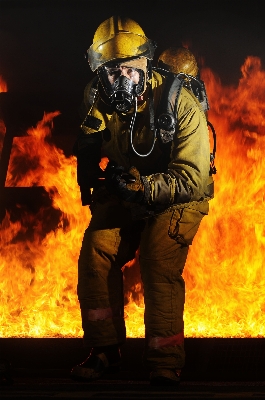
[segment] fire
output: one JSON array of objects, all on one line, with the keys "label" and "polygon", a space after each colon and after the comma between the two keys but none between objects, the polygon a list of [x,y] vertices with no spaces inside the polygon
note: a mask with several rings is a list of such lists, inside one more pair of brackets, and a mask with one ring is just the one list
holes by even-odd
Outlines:
[{"label": "fire", "polygon": [[[0,121],[0,157],[1,155],[3,143],[4,138],[6,130],[4,122],[1,118]],[[7,85],[5,81],[4,80],[0,74],[0,93],[3,92],[7,92]]]},{"label": "fire", "polygon": [[[223,86],[219,78],[209,68],[203,68],[200,73],[206,85],[211,108],[208,117],[218,133],[215,185],[216,196],[210,203],[210,214],[204,218],[190,251],[184,273],[186,284],[185,337],[264,337],[265,287],[264,251],[265,241],[264,221],[265,217],[264,195],[265,177],[263,156],[265,147],[265,72],[261,67],[260,58],[248,57],[241,68],[242,76],[237,86]],[[82,333],[79,306],[76,294],[77,272],[77,261],[83,233],[90,220],[89,208],[81,206],[79,191],[76,181],[76,157],[68,157],[52,143],[53,120],[60,114],[56,112],[46,114],[36,127],[28,130],[25,137],[15,138],[5,186],[43,186],[50,198],[58,220],[55,227],[49,224],[50,214],[44,206],[37,212],[21,210],[21,218],[15,221],[7,214],[0,227],[1,243],[0,268],[1,272],[0,293],[0,337],[81,337]],[[143,315],[144,311],[143,292],[137,258],[124,267],[125,299],[125,312],[128,337],[144,337]],[[102,160],[102,169],[106,164],[106,160]]]},{"label": "fire", "polygon": [[[2,223],[1,236],[2,249],[1,256],[1,311],[1,336],[45,337],[54,336],[82,336],[80,314],[76,294],[76,265],[83,233],[90,219],[89,209],[81,207],[76,179],[76,161],[74,157],[65,158],[62,150],[55,147],[49,140],[51,133],[53,119],[58,116],[59,112],[45,114],[42,121],[34,128],[28,130],[28,136],[14,139],[10,163],[6,181],[6,186],[28,187],[33,186],[43,186],[52,200],[53,209],[57,210],[58,223],[54,229],[47,229],[51,221],[46,219],[51,217],[46,207],[42,207],[37,213],[21,212],[21,220],[13,222],[7,214]],[[48,233],[43,238],[43,231],[46,227]]]},{"label": "fire", "polygon": [[0,93],[3,92],[7,92],[7,84],[4,80],[0,74]]},{"label": "fire", "polygon": [[248,56],[241,68],[242,76],[236,87],[223,87],[219,79],[207,67],[201,72],[209,94],[211,109],[208,117],[216,128],[218,137],[217,154],[217,173],[215,181],[216,197],[211,202],[209,216],[202,221],[199,232],[190,251],[185,273],[187,289],[185,313],[186,335],[194,337],[264,337],[265,333],[264,319],[265,303],[265,278],[264,259],[265,231],[264,227],[265,213],[264,195],[265,187],[264,157],[265,143],[265,82],[264,84],[265,72],[261,67],[260,58]]}]

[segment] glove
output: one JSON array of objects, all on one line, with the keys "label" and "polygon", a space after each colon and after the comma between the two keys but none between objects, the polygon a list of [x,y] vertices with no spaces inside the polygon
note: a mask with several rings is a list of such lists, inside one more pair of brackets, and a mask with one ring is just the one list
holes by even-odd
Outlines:
[{"label": "glove", "polygon": [[132,202],[141,204],[145,204],[146,201],[145,196],[145,188],[143,183],[139,172],[136,167],[131,167],[128,172],[125,172],[124,167],[120,166],[116,167],[112,166],[106,171],[105,185],[108,191],[112,194],[114,194],[123,200],[128,202]]}]

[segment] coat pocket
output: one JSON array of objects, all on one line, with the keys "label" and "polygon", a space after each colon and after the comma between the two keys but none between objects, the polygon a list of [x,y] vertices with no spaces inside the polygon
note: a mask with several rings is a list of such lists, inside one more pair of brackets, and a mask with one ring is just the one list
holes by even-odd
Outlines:
[{"label": "coat pocket", "polygon": [[189,208],[185,208],[181,209],[176,209],[173,213],[170,222],[169,230],[168,231],[168,235],[178,243],[187,246],[191,245],[194,238],[199,228],[200,223],[202,219],[209,212],[205,211],[200,211]]}]

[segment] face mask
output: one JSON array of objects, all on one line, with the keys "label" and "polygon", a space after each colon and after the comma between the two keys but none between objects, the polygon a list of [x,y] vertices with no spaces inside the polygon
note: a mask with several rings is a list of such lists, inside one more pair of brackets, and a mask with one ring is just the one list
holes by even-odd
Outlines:
[{"label": "face mask", "polygon": [[117,111],[126,113],[126,112],[130,111],[134,103],[134,99],[142,94],[145,89],[145,74],[144,69],[146,70],[146,59],[135,59],[121,64],[109,63],[106,65],[99,68],[99,76],[105,92],[109,98],[112,108]]},{"label": "face mask", "polygon": [[121,77],[117,78],[112,86],[113,92],[110,97],[110,100],[112,107],[118,111],[127,113],[132,107],[136,93],[135,87],[136,85],[133,81],[129,79],[125,76],[119,76]]}]

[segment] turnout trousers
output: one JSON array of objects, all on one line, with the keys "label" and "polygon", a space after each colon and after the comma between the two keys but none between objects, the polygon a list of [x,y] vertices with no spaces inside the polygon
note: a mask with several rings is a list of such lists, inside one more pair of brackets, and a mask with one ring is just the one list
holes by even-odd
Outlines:
[{"label": "turnout trousers", "polygon": [[146,343],[144,356],[145,364],[151,368],[168,368],[179,369],[183,367],[185,361],[183,324],[183,316],[185,297],[185,284],[182,275],[188,252],[189,247],[197,231],[202,218],[208,211],[208,205],[206,201],[202,211],[190,208],[174,208],[155,216],[140,220],[132,220],[130,210],[124,206],[123,202],[112,201],[102,204],[98,203],[93,211],[91,221],[84,234],[78,265],[78,296],[80,304],[85,345],[89,347],[105,346],[124,343],[126,338],[124,315],[123,274],[121,268],[129,261],[133,259],[138,248],[140,253],[140,269],[144,290],[145,312],[144,318]]}]

